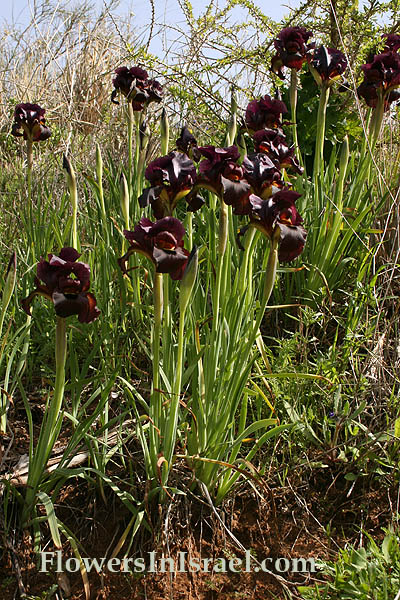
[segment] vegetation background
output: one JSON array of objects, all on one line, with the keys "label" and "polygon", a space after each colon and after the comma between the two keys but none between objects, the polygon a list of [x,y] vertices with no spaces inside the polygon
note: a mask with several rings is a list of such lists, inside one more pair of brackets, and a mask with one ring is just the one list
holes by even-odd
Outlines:
[{"label": "vegetation background", "polygon": [[[0,515],[4,576],[0,584],[0,598],[12,598],[17,586],[22,597],[83,597],[89,586],[106,597],[129,597],[220,598],[224,597],[399,599],[400,573],[398,522],[400,513],[399,461],[400,433],[399,400],[400,338],[398,322],[399,300],[399,132],[397,107],[385,114],[383,135],[374,152],[373,177],[362,206],[344,208],[344,233],[350,228],[357,243],[345,261],[332,263],[326,287],[317,277],[312,285],[304,273],[281,272],[274,294],[274,304],[297,304],[296,308],[267,311],[262,328],[271,374],[284,373],[286,377],[267,377],[264,361],[258,360],[247,392],[251,402],[249,421],[274,416],[291,426],[259,451],[253,465],[264,483],[260,488],[250,477],[242,480],[218,510],[192,492],[191,475],[183,461],[177,465],[173,483],[186,494],[183,499],[152,512],[143,500],[148,491],[133,421],[137,418],[122,380],[130,382],[145,398],[151,385],[149,350],[150,327],[146,321],[134,332],[120,310],[129,305],[115,259],[123,250],[119,179],[127,165],[125,112],[110,102],[113,72],[117,66],[141,64],[164,84],[172,145],[184,124],[189,125],[201,145],[222,145],[231,113],[230,86],[236,89],[239,114],[243,115],[249,100],[278,89],[287,98],[288,84],[273,77],[269,68],[275,36],[283,26],[300,25],[312,30],[317,41],[346,51],[351,66],[343,92],[332,94],[327,114],[325,160],[333,165],[346,134],[353,156],[365,138],[365,111],[355,96],[361,65],[382,34],[400,31],[399,1],[305,0],[280,23],[268,16],[268,9],[250,0],[211,1],[199,15],[187,0],[179,1],[180,19],[172,23],[156,20],[157,6],[149,4],[150,22],[139,34],[134,17],[122,13],[117,0],[106,3],[100,12],[90,1],[69,4],[40,0],[32,3],[32,16],[24,26],[4,25],[0,31],[0,251],[5,271],[12,249],[17,251],[18,277],[3,333],[1,356],[3,405],[8,403],[8,422],[0,457],[3,504]],[[18,304],[31,288],[35,264],[41,255],[58,250],[70,238],[71,208],[62,165],[63,154],[69,155],[77,174],[81,244],[93,272],[93,287],[104,315],[90,330],[71,323],[68,336],[75,341],[69,356],[66,395],[69,415],[57,446],[66,465],[84,445],[86,462],[68,473],[62,461],[55,474],[43,483],[41,501],[29,534],[20,527],[19,505],[24,494],[21,460],[40,429],[54,374],[53,308],[37,301],[30,331]],[[269,578],[206,578],[196,581],[105,578],[37,579],[34,551],[47,540],[62,544],[66,555],[90,555],[122,548],[131,555],[146,548],[173,553],[185,545],[193,551],[240,553],[241,544],[263,557],[263,548],[292,555],[312,554],[320,559],[321,573],[309,580]],[[28,214],[24,146],[10,134],[14,108],[19,102],[36,102],[44,107],[53,136],[45,143],[35,145],[31,221]],[[298,106],[299,140],[307,171],[311,170],[316,132],[317,88],[304,72]],[[150,131],[145,164],[161,154],[159,123],[162,107],[158,106],[147,115]],[[323,214],[315,214],[311,202],[303,215],[311,238],[317,241]],[[100,146],[104,164],[104,199],[109,220],[103,219],[96,155]],[[151,293],[146,287],[142,300],[150,306]],[[193,527],[190,533],[177,526],[188,521]],[[311,250],[298,265],[313,261]],[[356,219],[368,204],[368,217]],[[55,518],[46,499],[51,497]],[[335,165],[330,171],[335,185]]]}]

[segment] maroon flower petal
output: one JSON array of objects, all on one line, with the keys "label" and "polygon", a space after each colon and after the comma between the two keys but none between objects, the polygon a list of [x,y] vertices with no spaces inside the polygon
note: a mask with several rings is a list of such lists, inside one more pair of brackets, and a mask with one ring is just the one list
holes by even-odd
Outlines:
[{"label": "maroon flower petal", "polygon": [[201,196],[194,190],[192,190],[189,194],[185,196],[185,199],[187,203],[187,208],[188,212],[195,212],[201,208],[206,203],[205,199]]},{"label": "maroon flower petal", "polygon": [[88,323],[92,322],[99,317],[101,312],[98,308],[96,304],[96,298],[92,293],[88,292],[86,296],[88,303],[88,309],[84,319],[80,318],[84,315],[79,315],[78,319],[82,322]]},{"label": "maroon flower petal", "polygon": [[155,186],[144,189],[141,195],[138,200],[141,208],[145,208],[147,206],[152,205],[158,199],[160,194],[162,190],[162,186]]},{"label": "maroon flower petal", "polygon": [[221,177],[221,181],[223,188],[223,199],[226,204],[233,206],[233,213],[236,215],[245,215],[250,214],[252,208],[249,199],[251,191],[251,186],[245,181],[234,181]]},{"label": "maroon flower petal", "polygon": [[96,305],[96,300],[93,294],[89,293],[71,294],[66,294],[56,291],[52,293],[52,298],[54,305],[56,314],[61,317],[66,318],[75,314],[78,315],[78,320],[83,323],[89,323],[96,319],[99,316],[100,312]]},{"label": "maroon flower petal", "polygon": [[75,262],[81,255],[77,250],[71,247],[65,247],[60,250],[59,256],[62,260],[71,262]]},{"label": "maroon flower petal", "polygon": [[33,300],[35,296],[40,295],[50,300],[52,299],[51,290],[44,286],[39,285],[34,291],[30,293],[28,297],[27,297],[21,301],[21,305],[24,311],[31,317],[31,305]]},{"label": "maroon flower petal", "polygon": [[259,100],[254,100],[249,103],[246,110],[245,117],[246,127],[251,131],[258,131],[264,128],[278,128],[281,124],[281,115],[287,112],[287,107],[281,100],[271,98],[268,94]]},{"label": "maroon flower petal", "polygon": [[161,273],[170,273],[172,280],[179,280],[182,278],[189,254],[189,252],[183,248],[179,247],[173,251],[167,251],[157,247],[155,247],[153,251],[153,256],[156,267],[156,272]]},{"label": "maroon flower petal", "polygon": [[298,257],[301,253],[303,251],[307,236],[306,230],[301,226],[289,226],[279,223],[278,224],[280,231],[280,241],[278,253],[279,262],[289,262]]},{"label": "maroon flower petal", "polygon": [[277,39],[274,40],[274,46],[277,51],[277,55],[273,57],[271,68],[279,77],[283,78],[282,67],[283,66],[300,70],[306,59],[306,55],[309,50],[314,47],[314,44],[306,45],[307,41],[314,34],[302,27],[289,27],[281,30]]},{"label": "maroon flower petal", "polygon": [[181,131],[180,135],[176,141],[176,145],[179,150],[184,153],[188,155],[190,151],[193,147],[197,146],[197,141],[187,126],[184,126]]},{"label": "maroon flower petal", "polygon": [[152,228],[149,230],[148,235],[152,237],[158,236],[162,232],[167,232],[174,236],[176,241],[176,245],[180,245],[181,242],[185,234],[185,229],[181,222],[176,218],[169,216],[159,220],[153,224]]},{"label": "maroon flower petal", "polygon": [[147,71],[140,67],[136,66],[137,67],[132,67],[130,70],[130,74],[131,74],[133,78],[144,81],[148,79],[148,75]]},{"label": "maroon flower petal", "polygon": [[277,227],[279,227],[280,231],[279,260],[283,262],[289,262],[298,256],[303,250],[307,234],[305,230],[302,226],[302,219],[295,206],[295,202],[301,195],[291,190],[284,190],[277,193],[269,199],[264,200],[254,195],[250,195],[249,200],[252,207],[252,211],[251,224],[271,239],[274,235]]},{"label": "maroon flower petal", "polygon": [[127,262],[132,252],[140,252],[152,260],[155,265],[157,272],[164,273],[169,273],[173,279],[180,279],[182,275],[188,253],[183,247],[183,238],[185,234],[185,230],[181,222],[177,219],[173,217],[166,217],[159,220],[154,223],[148,219],[144,218],[136,225],[133,232],[124,231],[124,235],[130,241],[131,246],[126,254],[118,260],[120,266],[123,273],[127,274]]},{"label": "maroon flower petal", "polygon": [[400,48],[400,35],[396,34],[383,34],[382,37],[385,41],[385,45],[384,52],[388,51],[392,51],[397,52]]}]

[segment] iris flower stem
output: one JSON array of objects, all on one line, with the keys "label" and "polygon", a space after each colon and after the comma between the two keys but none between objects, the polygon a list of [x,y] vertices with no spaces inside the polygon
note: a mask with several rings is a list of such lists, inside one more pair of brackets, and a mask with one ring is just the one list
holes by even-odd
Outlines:
[{"label": "iris flower stem", "polygon": [[167,462],[163,472],[163,486],[165,484],[172,465],[172,460],[175,446],[177,434],[179,406],[181,391],[183,365],[184,343],[185,320],[186,310],[186,306],[180,310],[180,318],[178,336],[178,343],[176,369],[176,374],[172,391],[172,395],[168,417],[165,429],[165,434],[164,457]]},{"label": "iris flower stem", "polygon": [[245,351],[248,356],[259,332],[259,329],[276,280],[276,276],[278,264],[278,245],[280,237],[280,232],[279,227],[277,227],[271,242],[270,252],[268,258],[267,266],[262,299],[260,307],[254,323],[252,333],[249,339],[247,347]]},{"label": "iris flower stem", "polygon": [[365,121],[365,134],[362,142],[360,156],[360,162],[363,161],[368,151],[368,133],[366,133],[370,131],[370,125],[373,113],[373,109],[369,108],[368,109]]},{"label": "iris flower stem", "polygon": [[157,467],[158,451],[160,443],[158,430],[160,430],[162,414],[162,405],[160,389],[160,336],[163,312],[163,275],[160,273],[155,273],[153,294],[154,302],[154,321],[152,345],[152,351],[153,359],[152,363],[153,369],[153,387],[151,399],[151,417],[154,425],[150,428],[151,442],[151,455],[153,466],[154,474],[157,474]]},{"label": "iris flower stem", "polygon": [[222,279],[223,273],[224,257],[226,248],[228,233],[228,207],[221,199],[220,209],[219,226],[218,249],[218,262],[213,307],[213,329],[215,333],[218,326],[221,295]]},{"label": "iris flower stem", "polygon": [[51,428],[53,430],[57,422],[62,405],[65,383],[65,368],[67,349],[66,326],[66,319],[62,317],[57,316],[56,335],[55,362],[56,360],[56,378],[54,395],[50,410],[50,416]]},{"label": "iris flower stem", "polygon": [[380,96],[377,105],[373,111],[373,115],[371,119],[369,135],[370,135],[370,142],[371,150],[374,150],[381,131],[382,124],[384,113],[384,101],[383,96]]},{"label": "iris flower stem", "polygon": [[[372,156],[374,150],[381,130],[384,112],[384,101],[382,96],[378,101],[378,105],[372,110],[372,115],[369,116],[368,139],[369,145],[366,139],[361,154],[361,158],[360,165],[357,171],[354,187],[361,192],[364,185],[370,185]],[[361,198],[363,194],[359,193],[359,197]]]},{"label": "iris flower stem", "polygon": [[[163,343],[164,347],[168,348],[171,343],[171,318],[170,293],[170,279],[169,274],[165,273],[163,276],[164,308],[163,338]],[[169,364],[170,366],[172,357],[170,352],[163,358],[167,360],[168,366],[164,364],[164,368],[166,371],[166,373],[170,373]]]},{"label": "iris flower stem", "polygon": [[[28,138],[27,141],[26,151],[27,155],[27,181],[28,203],[28,218],[29,226],[33,234],[32,211],[32,182],[33,160],[33,143],[32,139]],[[33,236],[32,234],[31,239],[33,245]]]},{"label": "iris flower stem", "polygon": [[33,159],[33,143],[32,139],[28,138],[27,141],[27,176],[28,196],[28,200],[29,206],[31,205],[32,195],[32,181]]},{"label": "iris flower stem", "polygon": [[188,212],[186,216],[186,227],[188,239],[188,247],[191,248],[193,247],[193,214],[192,212]]},{"label": "iris flower stem", "polygon": [[[275,284],[278,264],[278,247],[280,236],[280,231],[277,226],[272,241],[268,258],[262,298],[260,307],[253,323],[253,327],[241,355],[240,364],[245,368],[251,355],[252,349],[258,335],[264,314]],[[202,473],[201,479],[208,487],[211,483],[214,470],[214,466],[210,463],[205,465],[204,469]],[[240,366],[235,372],[235,378],[240,386],[241,376]],[[238,390],[233,389],[232,394],[234,398]],[[228,426],[228,422],[224,422],[222,427]],[[229,412],[226,417],[229,418]]]},{"label": "iris flower stem", "polygon": [[71,183],[70,192],[72,208],[72,245],[75,249],[79,250],[77,228],[77,215],[78,207],[77,190],[75,174],[71,178]]},{"label": "iris flower stem", "polygon": [[249,262],[253,245],[252,246],[256,231],[255,227],[250,227],[245,234],[244,241],[244,246],[245,250],[242,262],[240,267],[239,280],[239,298],[242,298],[246,290],[251,287],[251,283],[249,276]]},{"label": "iris flower stem", "polygon": [[320,97],[317,120],[317,129],[315,149],[315,154],[313,174],[315,189],[317,191],[317,184],[321,175],[323,175],[323,155],[325,136],[326,112],[330,91],[330,87],[323,81],[320,91]]},{"label": "iris flower stem", "polygon": [[67,350],[66,322],[65,318],[57,317],[55,347],[56,377],[53,397],[50,402],[43,425],[42,425],[36,449],[33,458],[31,455],[30,460],[27,489],[22,515],[22,520],[23,526],[26,526],[28,520],[35,502],[35,497],[41,481],[47,462],[58,436],[62,422],[62,414],[61,412],[64,394],[65,382],[65,367]]},{"label": "iris flower stem", "polygon": [[367,165],[367,170],[365,178],[368,185],[370,184],[371,175],[372,159],[372,155],[374,152],[381,131],[384,113],[384,97],[380,93],[377,105],[374,109],[373,112],[370,123],[369,134],[370,150],[372,151],[368,154]]},{"label": "iris flower stem", "polygon": [[291,111],[292,131],[293,143],[295,148],[295,152],[298,157],[300,164],[302,164],[302,157],[299,148],[297,132],[297,119],[296,115],[297,109],[298,85],[298,78],[297,71],[294,67],[291,70],[291,76],[289,92]]},{"label": "iris flower stem", "polygon": [[100,206],[101,211],[102,215],[103,227],[106,232],[106,236],[107,244],[109,241],[109,231],[107,226],[108,222],[106,211],[104,198],[103,179],[103,164],[100,145],[97,143],[96,150],[96,171],[98,187]]},{"label": "iris flower stem", "polygon": [[133,152],[133,131],[134,117],[134,113],[131,102],[128,102],[127,108],[128,118],[127,122],[128,128],[128,182],[131,189],[132,182],[132,174]]},{"label": "iris flower stem", "polygon": [[[135,183],[134,181],[135,198],[139,197],[142,191],[143,183],[142,172],[139,166],[140,164],[140,130],[142,115],[141,111],[133,111],[133,120],[135,124],[135,146],[134,165],[134,169]],[[136,211],[140,209],[138,202],[135,202]],[[139,219],[139,215],[135,215],[135,221]]]}]

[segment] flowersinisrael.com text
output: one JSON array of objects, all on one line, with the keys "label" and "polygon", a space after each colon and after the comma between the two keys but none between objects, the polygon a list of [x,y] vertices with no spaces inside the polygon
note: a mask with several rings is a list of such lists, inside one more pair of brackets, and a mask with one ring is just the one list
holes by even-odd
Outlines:
[{"label": "flowersinisrael.com text", "polygon": [[[312,573],[316,572],[315,559],[311,557],[290,558],[280,557],[276,558],[268,557],[260,561],[256,561],[248,549],[244,558],[233,557],[229,559],[221,557],[212,558],[190,557],[187,552],[179,552],[176,558],[162,556],[158,557],[155,551],[147,553],[147,557],[125,558],[82,558],[82,562],[87,572],[93,571],[97,572],[148,573],[210,572],[221,573],[232,572],[236,573],[245,572],[273,571],[278,573],[297,572],[305,572]],[[57,572],[76,572],[80,570],[81,564],[77,558],[69,558],[63,562],[62,551],[54,552],[40,552],[41,561],[40,572],[47,572],[51,570]]]}]

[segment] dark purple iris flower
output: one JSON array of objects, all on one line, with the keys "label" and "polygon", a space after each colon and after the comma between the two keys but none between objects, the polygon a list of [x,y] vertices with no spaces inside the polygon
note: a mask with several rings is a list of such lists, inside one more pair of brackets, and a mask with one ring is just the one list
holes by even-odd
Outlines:
[{"label": "dark purple iris flower", "polygon": [[244,157],[241,168],[241,174],[229,177],[221,176],[221,181],[223,192],[222,196],[225,203],[233,207],[233,213],[237,215],[249,215],[252,211],[252,207],[249,199],[251,194],[255,194],[265,199],[278,192],[284,185],[278,163],[270,158],[266,153],[254,153]]},{"label": "dark purple iris flower", "polygon": [[289,27],[283,29],[279,34],[277,39],[274,40],[274,44],[277,54],[272,58],[271,67],[272,71],[282,79],[284,79],[282,68],[285,67],[296,69],[298,72],[307,59],[307,54],[316,44],[307,44],[308,39],[314,34],[302,27]]},{"label": "dark purple iris flower", "polygon": [[22,137],[26,140],[30,140],[34,142],[47,140],[51,135],[51,131],[45,124],[45,117],[44,119],[45,110],[36,104],[27,103],[17,104],[15,108],[14,117],[14,121],[11,132],[15,137]]},{"label": "dark purple iris flower", "polygon": [[[372,108],[375,108],[378,104],[379,97],[378,92],[379,87],[378,87],[373,83],[369,83],[364,80],[357,89],[357,93],[359,97],[364,99],[367,105]],[[398,101],[400,98],[400,92],[396,91],[390,91],[384,95],[384,111],[389,110],[391,103]]]},{"label": "dark purple iris flower", "polygon": [[248,104],[245,115],[245,121],[247,129],[252,133],[265,128],[273,129],[281,126],[281,115],[288,112],[285,103],[278,99],[273,99],[268,95],[266,95],[259,100],[253,100]]},{"label": "dark purple iris flower", "polygon": [[394,51],[390,51],[381,54],[375,55],[371,61],[361,66],[364,73],[364,80],[360,85],[357,90],[359,96],[364,98],[368,106],[373,107],[377,106],[379,98],[382,98],[384,102],[384,110],[388,110],[392,102],[397,101],[400,97],[399,93],[395,91],[400,85],[400,57],[398,53]]},{"label": "dark purple iris flower", "polygon": [[243,170],[237,161],[241,157],[238,148],[234,145],[225,148],[221,148],[210,146],[199,147],[198,151],[200,155],[206,157],[199,163],[199,174],[196,186],[205,188],[222,197],[223,193],[223,186],[221,178],[228,179],[234,181],[239,181],[243,175]]},{"label": "dark purple iris flower", "polygon": [[310,69],[315,79],[320,86],[324,83],[329,86],[333,84],[345,71],[347,67],[347,61],[345,56],[341,51],[323,46],[321,46],[309,54],[308,60]]},{"label": "dark purple iris flower", "polygon": [[167,155],[156,159],[150,163],[146,169],[145,174],[146,179],[150,182],[151,187],[145,189],[139,199],[139,203],[142,208],[151,205],[154,215],[158,220],[171,215],[177,204],[180,199],[186,198],[188,203],[188,210],[193,212],[197,210],[205,203],[201,197],[191,193],[196,180],[197,174],[196,169],[193,163],[185,153],[174,151]]},{"label": "dark purple iris flower", "polygon": [[258,229],[270,239],[274,237],[277,226],[280,231],[280,238],[278,254],[280,262],[290,262],[300,255],[303,250],[308,232],[302,226],[303,221],[295,206],[295,202],[301,196],[296,192],[284,189],[272,196],[268,199],[264,200],[254,195],[250,195],[250,202],[252,207],[251,224]]},{"label": "dark purple iris flower", "polygon": [[179,151],[194,159],[198,162],[200,155],[197,146],[197,141],[187,126],[184,126],[181,131],[180,135],[176,141],[176,146]]},{"label": "dark purple iris flower", "polygon": [[161,102],[163,94],[163,89],[160,83],[153,79],[149,79],[147,71],[139,67],[135,67],[129,68],[125,66],[115,69],[116,76],[113,80],[114,89],[111,96],[111,101],[116,104],[120,104],[116,99],[119,92],[129,100],[127,101],[132,103],[132,107],[134,111],[140,111],[151,102]]},{"label": "dark purple iris flower", "polygon": [[185,230],[181,222],[177,219],[173,217],[165,217],[155,222],[143,217],[135,227],[133,231],[124,230],[124,236],[130,242],[130,246],[126,254],[118,260],[119,265],[123,273],[127,274],[127,262],[131,254],[135,252],[141,253],[148,258],[154,263],[156,272],[161,273],[169,273],[173,280],[181,280],[189,257],[189,253],[183,246],[183,238],[185,234]]},{"label": "dark purple iris flower", "polygon": [[199,153],[206,157],[199,165],[199,175],[197,183],[197,187],[203,187],[211,191],[220,197],[226,204],[234,206],[234,214],[241,215],[249,214],[250,210],[248,202],[248,196],[250,192],[250,185],[244,178],[244,170],[237,162],[240,157],[239,149],[235,146],[231,146],[226,148],[217,148],[213,146],[206,146],[198,149]]},{"label": "dark purple iris flower", "polygon": [[384,34],[383,33],[382,38],[383,39],[385,44],[383,52],[392,52],[390,51],[397,52],[400,48],[400,35],[396,34]]},{"label": "dark purple iris flower", "polygon": [[373,62],[365,64],[361,67],[364,73],[365,80],[367,83],[374,84],[377,88],[381,88],[385,94],[385,92],[393,90],[398,87],[400,87],[400,55],[396,52],[388,52],[374,56]]},{"label": "dark purple iris flower", "polygon": [[263,153],[252,153],[244,158],[242,165],[245,172],[245,177],[251,186],[253,193],[263,199],[268,198],[282,188],[284,184],[281,178],[281,173],[278,164],[267,155]]},{"label": "dark purple iris flower", "polygon": [[35,279],[36,289],[26,298],[22,302],[23,309],[30,315],[30,309],[33,298],[37,295],[41,295],[52,301],[57,315],[65,318],[75,314],[78,315],[78,320],[83,323],[89,323],[93,321],[99,316],[100,312],[96,305],[96,300],[94,295],[88,291],[90,284],[90,270],[88,265],[76,260],[81,256],[74,248],[66,247],[60,251],[60,256],[49,254],[48,261],[41,259],[37,266],[37,275]]},{"label": "dark purple iris flower", "polygon": [[286,143],[286,137],[281,130],[271,129],[263,129],[253,134],[253,138],[256,152],[267,154],[272,160],[277,162],[281,168],[293,168],[298,174],[302,174],[304,170],[300,165],[294,153],[295,149],[293,145],[289,147]]}]

